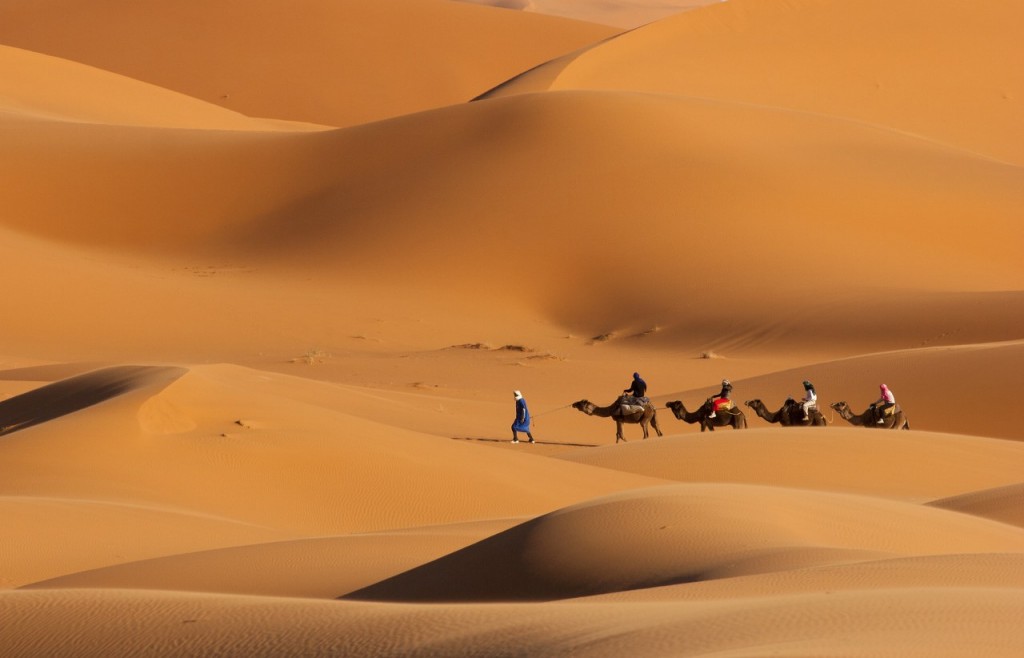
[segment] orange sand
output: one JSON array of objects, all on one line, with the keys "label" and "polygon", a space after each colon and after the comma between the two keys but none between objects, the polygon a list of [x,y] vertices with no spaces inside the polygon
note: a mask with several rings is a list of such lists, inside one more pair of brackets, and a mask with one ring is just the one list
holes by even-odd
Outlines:
[{"label": "orange sand", "polygon": [[[1023,6],[1010,0],[958,4],[907,0],[729,0],[725,2],[414,0],[285,3],[0,0],[0,276],[8,282],[0,358],[0,655],[136,655],[1018,656],[1024,654],[1024,433],[1020,428],[1024,354],[1024,78],[1008,62],[1021,61]],[[663,434],[642,442],[635,424],[616,445],[612,420],[586,417],[568,406],[581,398],[608,405],[638,371],[646,377]],[[702,433],[664,408],[671,399],[697,408],[728,376],[750,428]],[[807,380],[815,381],[828,428],[782,428],[741,404],[756,397],[775,410]],[[886,382],[895,393],[913,429],[871,432],[843,421],[827,404],[845,400],[859,413]],[[529,399],[537,444],[510,444],[514,388]]]}]

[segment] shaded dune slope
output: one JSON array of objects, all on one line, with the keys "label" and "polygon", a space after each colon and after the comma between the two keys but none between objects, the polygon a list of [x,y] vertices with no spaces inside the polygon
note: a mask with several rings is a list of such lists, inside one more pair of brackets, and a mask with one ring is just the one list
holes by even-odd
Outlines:
[{"label": "shaded dune slope", "polygon": [[978,516],[1017,526],[1024,527],[1024,483],[1017,483],[980,491],[975,491],[930,502],[929,505],[939,508]]},{"label": "shaded dune slope", "polygon": [[304,0],[299,4],[277,0],[253,4],[237,0],[220,0],[198,4],[160,1],[141,4],[127,0],[101,0],[87,4],[54,0],[26,3],[15,0],[0,1],[0,43],[66,58],[163,87],[252,116],[346,126],[465,101],[521,71],[618,32],[613,28],[541,15],[512,12],[436,0],[390,0],[385,3],[363,0]]},{"label": "shaded dune slope", "polygon": [[334,537],[315,537],[189,552],[74,573],[30,584],[23,588],[63,589],[68,588],[145,589],[314,598],[335,598],[339,592],[359,589],[459,549],[518,523],[522,519],[507,519]]},{"label": "shaded dune slope", "polygon": [[[603,264],[622,259],[622,233],[642,243],[650,280],[685,281],[697,295],[707,294],[721,255],[717,249],[697,249],[681,264],[678,251],[708,241],[707,225],[729,226],[721,240],[731,259],[751,262],[747,291],[755,300],[810,270],[821,272],[820,280],[872,281],[883,270],[891,287],[964,288],[963,271],[1004,290],[1024,287],[1018,267],[1024,236],[1013,210],[1024,204],[1021,170],[873,127],[804,114],[647,95],[570,92],[471,104],[342,131],[309,134],[184,132],[74,125],[21,125],[0,160],[0,171],[10,183],[0,197],[9,210],[7,226],[54,238],[121,248],[185,249],[263,263],[332,263],[334,270],[384,281],[409,267],[435,283],[492,286],[505,278],[492,264],[502,256],[509,225],[546,239],[533,241],[521,257],[530,291],[568,315],[586,315],[586,309],[566,304],[581,286],[600,286],[603,293],[627,299],[623,314],[650,314],[673,291],[640,290]],[[866,216],[887,227],[886,238],[899,248],[875,250],[879,236],[858,228]],[[965,231],[981,205],[990,209],[987,232]],[[562,283],[549,301],[540,282],[557,275]],[[1009,248],[990,251],[991,234],[999,234]],[[84,208],[89,212],[74,224],[58,220]],[[338,262],[338,245],[359,245]],[[950,266],[938,272],[927,266],[938,259]],[[594,193],[578,192],[581,175]],[[445,168],[433,164],[438,153],[445,153]],[[56,181],[57,189],[40,189],[43,181]],[[901,185],[890,184],[898,171]]]},{"label": "shaded dune slope", "polygon": [[758,570],[860,560],[899,555],[1019,551],[1024,545],[1024,530],[964,515],[947,513],[903,503],[835,494],[733,485],[673,485],[659,490],[634,491],[588,502],[545,515],[421,567],[347,595],[349,599],[409,601],[483,601],[550,600],[727,577]]},{"label": "shaded dune slope", "polygon": [[187,372],[186,368],[146,366],[118,366],[103,369],[55,382],[0,402],[0,434],[8,434],[73,413],[146,386],[166,386]]}]

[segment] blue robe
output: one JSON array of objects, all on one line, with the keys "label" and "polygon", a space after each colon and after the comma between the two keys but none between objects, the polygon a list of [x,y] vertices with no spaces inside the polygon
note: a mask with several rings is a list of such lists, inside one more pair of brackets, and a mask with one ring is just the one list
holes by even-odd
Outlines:
[{"label": "blue robe", "polygon": [[516,400],[516,419],[512,426],[512,430],[520,432],[530,432],[530,426],[531,422],[530,415],[525,399],[521,398]]}]

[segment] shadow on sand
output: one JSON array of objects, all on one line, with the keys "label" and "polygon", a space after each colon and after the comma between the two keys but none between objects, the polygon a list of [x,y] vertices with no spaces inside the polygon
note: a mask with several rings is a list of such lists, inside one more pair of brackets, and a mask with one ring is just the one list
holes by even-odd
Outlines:
[{"label": "shadow on sand", "polygon": [[185,368],[149,366],[117,366],[98,370],[55,382],[13,397],[0,403],[0,435],[4,435],[61,417],[137,389],[147,384],[162,381],[169,383],[186,372]]}]

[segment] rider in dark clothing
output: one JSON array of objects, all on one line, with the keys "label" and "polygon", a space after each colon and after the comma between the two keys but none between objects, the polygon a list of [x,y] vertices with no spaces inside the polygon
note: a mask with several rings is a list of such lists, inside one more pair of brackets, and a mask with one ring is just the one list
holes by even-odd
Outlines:
[{"label": "rider in dark clothing", "polygon": [[717,415],[717,411],[721,406],[726,405],[731,401],[732,383],[727,379],[723,379],[722,384],[722,388],[717,398],[715,398],[712,407],[712,411],[708,418],[715,418]]},{"label": "rider in dark clothing", "polygon": [[647,385],[637,372],[634,372],[631,386],[622,392],[628,395],[632,395],[638,398],[645,398],[646,394]]}]

